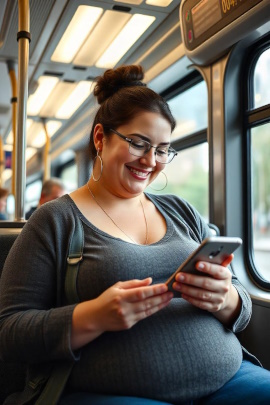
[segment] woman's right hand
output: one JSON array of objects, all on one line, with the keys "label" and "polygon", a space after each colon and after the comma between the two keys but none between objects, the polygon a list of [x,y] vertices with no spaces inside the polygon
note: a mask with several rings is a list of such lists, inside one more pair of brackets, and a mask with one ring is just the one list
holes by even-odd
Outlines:
[{"label": "woman's right hand", "polygon": [[128,329],[135,325],[139,321],[148,317],[168,305],[170,301],[173,297],[173,293],[169,292],[165,284],[157,284],[151,285],[152,279],[148,278],[143,280],[131,280],[117,283],[105,291],[96,299],[78,304],[74,309],[73,318],[71,344],[73,350],[80,348],[106,331],[118,331]]}]

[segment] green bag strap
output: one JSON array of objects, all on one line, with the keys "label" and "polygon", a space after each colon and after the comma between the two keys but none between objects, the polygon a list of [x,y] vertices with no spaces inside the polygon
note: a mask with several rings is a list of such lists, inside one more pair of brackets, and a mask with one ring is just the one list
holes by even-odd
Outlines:
[{"label": "green bag strap", "polygon": [[35,405],[57,405],[62,394],[74,364],[73,362],[58,364],[53,368],[52,373],[46,385],[41,394],[35,402]]},{"label": "green bag strap", "polygon": [[72,238],[70,242],[68,258],[67,259],[67,266],[65,280],[65,295],[68,303],[71,304],[79,302],[79,298],[77,292],[77,277],[80,263],[83,258],[84,236],[84,232],[82,223],[79,218],[75,217],[75,226]]},{"label": "green bag strap", "polygon": [[[84,236],[84,232],[82,223],[78,217],[75,217],[75,228],[70,242],[65,280],[65,293],[68,304],[71,304],[79,302],[79,298],[77,292],[77,277],[80,263],[83,258]],[[35,405],[57,405],[58,402],[62,394],[75,362],[63,362],[55,365],[43,391],[38,399],[35,403]]]}]

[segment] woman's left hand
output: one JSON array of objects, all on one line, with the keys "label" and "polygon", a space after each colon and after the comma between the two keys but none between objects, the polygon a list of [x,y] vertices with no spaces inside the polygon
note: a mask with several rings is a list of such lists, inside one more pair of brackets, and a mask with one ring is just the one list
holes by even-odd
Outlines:
[{"label": "woman's left hand", "polygon": [[180,291],[183,298],[195,306],[213,313],[221,322],[228,325],[236,318],[239,313],[241,304],[239,295],[232,283],[232,275],[230,271],[227,267],[233,259],[234,255],[231,255],[220,265],[200,261],[196,263],[196,268],[198,271],[207,275],[197,275],[181,272],[176,275],[173,287],[176,291]]}]

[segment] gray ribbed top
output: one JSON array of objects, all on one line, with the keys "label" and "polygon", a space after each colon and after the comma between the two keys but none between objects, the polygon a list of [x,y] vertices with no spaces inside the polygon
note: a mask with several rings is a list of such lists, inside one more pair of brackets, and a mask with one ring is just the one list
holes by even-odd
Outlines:
[{"label": "gray ribbed top", "polygon": [[[15,242],[3,272],[0,295],[0,357],[33,362],[51,361],[57,359],[78,358],[70,349],[70,333],[73,305],[58,307],[56,297],[62,294],[68,244],[74,224],[74,215],[78,215],[83,223],[85,235],[84,260],[81,264],[78,279],[78,291],[81,301],[96,297],[115,282],[152,276],[154,284],[165,281],[210,232],[207,226],[196,210],[183,200],[173,196],[148,196],[166,218],[167,234],[158,242],[148,246],[135,245],[109,235],[98,229],[82,215],[68,195],[46,204],[34,213]],[[234,276],[233,281],[242,299],[242,310],[231,331],[226,328],[210,313],[197,309],[182,299],[173,299],[169,306],[126,331],[105,333],[82,349],[80,359],[74,367],[69,384],[72,389],[88,391],[148,397],[173,402],[195,399],[215,391],[233,376],[240,366],[242,358],[242,349],[234,333],[243,329],[248,323],[252,311],[249,296]]]}]

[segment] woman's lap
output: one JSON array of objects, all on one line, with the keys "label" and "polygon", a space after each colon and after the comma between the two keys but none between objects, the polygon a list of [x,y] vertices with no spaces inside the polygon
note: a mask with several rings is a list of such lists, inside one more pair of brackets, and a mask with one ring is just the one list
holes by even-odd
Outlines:
[{"label": "woman's lap", "polygon": [[231,380],[230,380],[222,387],[219,390],[200,401],[199,404],[204,405],[237,405],[241,404],[250,405],[270,405],[270,371],[255,365],[248,361],[243,361],[241,367]]},{"label": "woman's lap", "polygon": [[60,401],[59,405],[75,405],[73,404],[80,405],[173,405],[166,402],[162,402],[154,400],[137,397],[116,396],[112,395],[102,395],[86,393],[78,393],[70,394],[66,396]]},{"label": "woman's lap", "polygon": [[[189,404],[200,405],[237,405],[241,404],[250,405],[270,405],[270,371],[267,370],[255,365],[248,361],[243,361],[241,367],[231,380],[230,380],[222,387],[214,393],[204,398],[204,399],[188,402]],[[59,405],[72,405],[76,404],[81,405],[173,405],[170,403],[137,397],[131,397],[108,395],[101,395],[81,392],[67,395],[60,401]]]}]

